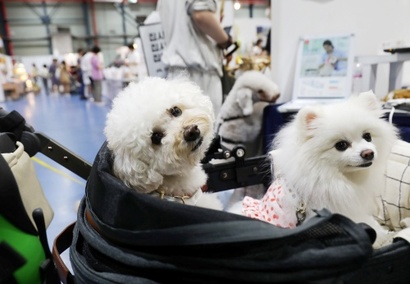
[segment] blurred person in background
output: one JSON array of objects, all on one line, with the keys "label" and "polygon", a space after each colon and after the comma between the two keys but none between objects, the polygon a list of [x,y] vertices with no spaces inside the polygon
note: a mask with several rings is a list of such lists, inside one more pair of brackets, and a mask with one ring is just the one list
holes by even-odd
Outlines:
[{"label": "blurred person in background", "polygon": [[59,79],[57,75],[59,67],[58,65],[58,61],[55,57],[49,67],[49,72],[51,80],[51,88],[52,92],[57,92],[58,90],[59,83]]},{"label": "blurred person in background", "polygon": [[216,14],[217,8],[216,0],[199,0],[173,1],[159,0],[157,6],[165,36],[166,46],[162,55],[162,60],[166,67],[168,77],[171,78],[179,75],[182,73],[188,73],[191,79],[199,85],[205,95],[209,96],[213,104],[215,116],[219,113],[223,100],[223,95],[221,79],[223,75],[222,69],[223,61],[223,50],[229,47],[232,43],[231,37],[225,32]]},{"label": "blurred person in background", "polygon": [[139,52],[135,49],[134,43],[130,43],[128,46],[129,51],[128,52],[126,56],[125,61],[126,66],[128,66],[130,72],[133,80],[134,80],[138,79],[139,75],[139,65],[141,62],[141,56]]},{"label": "blurred person in background", "polygon": [[83,78],[83,70],[81,67],[81,62],[85,52],[82,48],[79,48],[77,51],[78,56],[77,63],[77,72],[76,77],[77,75],[77,81],[80,85],[79,90],[80,99],[82,100],[86,100],[87,98],[85,95],[85,86]]},{"label": "blurred person in background", "polygon": [[32,63],[31,74],[30,73],[32,80],[33,78],[33,83],[39,84],[38,83],[38,81],[39,71],[35,63]]},{"label": "blurred person in background", "polygon": [[59,75],[60,89],[60,93],[65,94],[70,94],[71,88],[71,75],[68,69],[67,65],[65,61],[62,61],[59,68]]},{"label": "blurred person in background", "polygon": [[42,68],[40,69],[39,74],[42,80],[43,87],[46,95],[49,95],[49,83],[48,85],[49,77],[49,70],[46,64],[43,64]]},{"label": "blurred person in background", "polygon": [[91,65],[91,59],[93,55],[94,54],[90,51],[86,51],[82,56],[80,59],[80,66],[82,73],[82,78],[84,86],[84,98],[81,99],[88,99],[92,97],[92,86]]},{"label": "blurred person in background", "polygon": [[251,55],[256,56],[262,55],[263,51],[263,44],[262,46],[263,42],[262,39],[258,39],[254,45],[253,46],[251,51]]},{"label": "blurred person in background", "polygon": [[103,70],[103,63],[101,51],[100,47],[96,46],[94,46],[91,51],[92,52],[91,63],[91,75],[93,83],[93,87],[92,91],[95,104],[96,103],[101,103],[102,101],[102,92]]}]

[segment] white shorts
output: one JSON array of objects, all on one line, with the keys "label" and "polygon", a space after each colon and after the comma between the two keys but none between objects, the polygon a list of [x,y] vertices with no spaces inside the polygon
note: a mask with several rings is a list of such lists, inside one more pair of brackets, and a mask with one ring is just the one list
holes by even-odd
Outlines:
[{"label": "white shorts", "polygon": [[217,72],[202,72],[199,70],[194,69],[174,68],[170,68],[168,72],[168,78],[173,78],[173,77],[181,75],[181,71],[188,72],[191,80],[197,83],[202,90],[205,95],[209,96],[212,102],[215,116],[216,118],[218,114],[222,105],[223,99],[223,95],[221,78],[218,76]]},{"label": "white shorts", "polygon": [[90,78],[88,74],[83,74],[82,79],[83,79],[83,83],[86,85],[90,85],[91,83],[91,82]]}]

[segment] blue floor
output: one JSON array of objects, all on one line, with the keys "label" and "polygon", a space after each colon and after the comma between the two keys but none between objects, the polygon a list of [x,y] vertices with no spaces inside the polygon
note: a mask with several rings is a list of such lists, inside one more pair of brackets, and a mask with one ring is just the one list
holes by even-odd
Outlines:
[{"label": "blue floor", "polygon": [[[103,132],[106,115],[111,107],[109,103],[98,105],[91,101],[80,100],[79,95],[65,95],[55,94],[47,95],[43,93],[37,94],[30,93],[15,101],[8,100],[0,102],[0,106],[7,111],[17,110],[25,119],[27,123],[33,127],[36,132],[40,132],[52,139],[90,163],[94,160],[95,156],[105,139]],[[76,220],[76,212],[78,203],[84,194],[86,181],[39,152],[33,159],[38,177],[45,193],[54,211],[54,218],[48,229],[48,236],[50,247],[58,234],[68,225]]]}]

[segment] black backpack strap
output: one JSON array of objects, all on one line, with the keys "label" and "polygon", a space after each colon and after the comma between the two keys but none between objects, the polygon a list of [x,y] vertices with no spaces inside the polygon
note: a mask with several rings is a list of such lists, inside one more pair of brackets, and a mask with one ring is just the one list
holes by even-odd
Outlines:
[{"label": "black backpack strap", "polygon": [[[17,183],[11,170],[8,164],[2,155],[0,153],[0,214],[4,216],[8,221],[21,230],[29,234],[37,235],[37,231],[26,212],[23,202],[22,202]],[[10,144],[11,139],[9,135],[0,134],[0,144],[5,145],[8,139]]]}]

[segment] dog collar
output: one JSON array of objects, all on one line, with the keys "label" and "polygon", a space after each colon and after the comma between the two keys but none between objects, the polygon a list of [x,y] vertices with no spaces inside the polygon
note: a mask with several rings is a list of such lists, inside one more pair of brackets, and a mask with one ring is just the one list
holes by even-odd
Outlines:
[{"label": "dog collar", "polygon": [[199,188],[198,190],[191,195],[179,195],[181,196],[175,195],[166,195],[164,191],[160,190],[157,190],[151,193],[152,196],[155,196],[160,198],[161,199],[169,201],[176,202],[188,205],[196,205],[198,201],[201,197],[203,193],[201,189]]},{"label": "dog collar", "polygon": [[219,133],[220,128],[224,122],[228,122],[229,121],[241,119],[246,118],[251,116],[249,115],[241,115],[237,116],[229,117],[223,118],[223,117],[221,118],[222,122],[219,123],[217,127],[216,133]]},{"label": "dog collar", "polygon": [[226,118],[222,118],[222,119],[224,122],[234,120],[246,118],[251,116],[249,115],[240,115],[238,116],[230,117]]},{"label": "dog collar", "polygon": [[236,144],[244,144],[244,142],[242,141],[229,139],[221,136],[221,141],[226,143],[238,145]]}]

